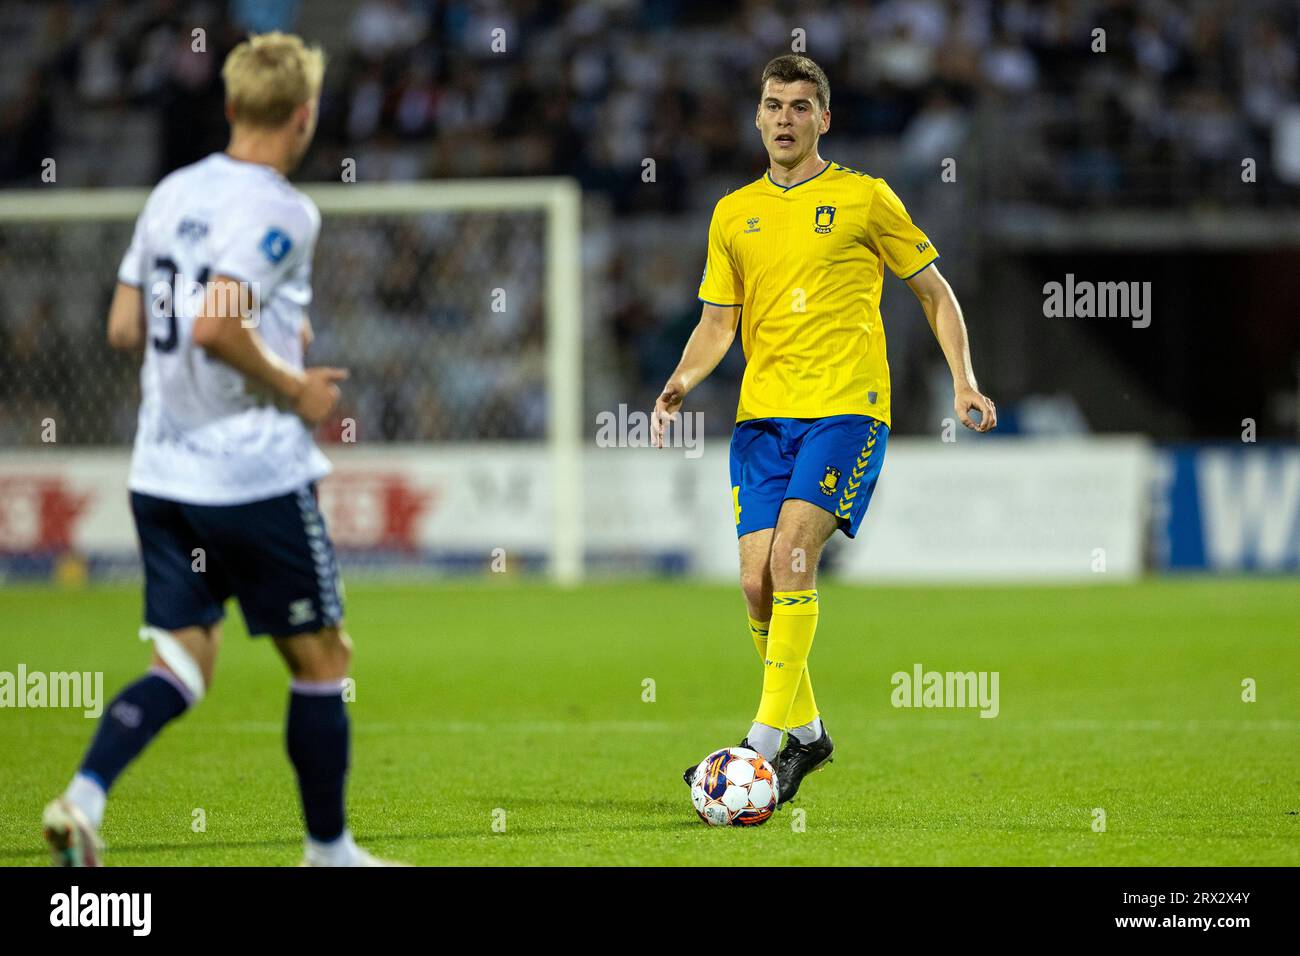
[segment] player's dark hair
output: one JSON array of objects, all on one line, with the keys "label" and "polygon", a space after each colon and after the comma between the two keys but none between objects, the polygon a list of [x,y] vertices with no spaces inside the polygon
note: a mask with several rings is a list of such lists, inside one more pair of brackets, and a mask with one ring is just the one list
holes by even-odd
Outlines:
[{"label": "player's dark hair", "polygon": [[830,102],[830,88],[828,79],[820,66],[808,57],[795,54],[786,54],[775,58],[768,62],[763,71],[760,83],[760,96],[769,79],[774,79],[782,83],[806,81],[815,85],[820,108],[828,111]]}]

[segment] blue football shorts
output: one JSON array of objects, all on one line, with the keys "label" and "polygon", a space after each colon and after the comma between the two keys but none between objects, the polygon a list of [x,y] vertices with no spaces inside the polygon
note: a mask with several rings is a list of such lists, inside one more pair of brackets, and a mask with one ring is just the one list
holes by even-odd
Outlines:
[{"label": "blue football shorts", "polygon": [[753,419],[736,423],[730,446],[730,475],[738,536],[775,527],[783,501],[791,499],[807,500],[837,517],[839,528],[850,538],[855,537],[881,472],[889,429],[883,422],[866,415],[840,415],[814,419],[774,418]]}]

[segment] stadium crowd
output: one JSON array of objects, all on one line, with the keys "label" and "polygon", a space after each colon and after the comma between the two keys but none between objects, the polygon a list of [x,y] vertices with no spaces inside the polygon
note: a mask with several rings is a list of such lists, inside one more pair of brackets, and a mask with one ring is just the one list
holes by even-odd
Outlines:
[{"label": "stadium crowd", "polygon": [[[185,0],[0,2],[0,186],[40,186],[43,160],[56,158],[62,185],[139,186],[225,145],[219,66],[226,51],[249,29],[332,30],[318,137],[297,179],[337,182],[344,160],[355,160],[359,181],[568,174],[587,192],[587,308],[597,363],[588,386],[588,405],[651,401],[696,312],[692,289],[702,261],[706,215],[719,194],[760,174],[766,161],[752,125],[757,76],[767,58],[800,45],[825,67],[832,81],[833,130],[825,154],[887,176],[923,224],[937,165],[975,139],[979,201],[1030,201],[1064,208],[1133,205],[1295,203],[1300,172],[1293,144],[1300,135],[1300,14],[1293,3],[1150,0],[873,0],[707,3],[684,0],[362,0],[189,2]],[[416,272],[433,269],[432,290],[455,288],[464,257],[446,263],[447,236],[377,227],[352,241],[395,252],[386,266],[360,275],[352,301],[373,334],[398,343],[354,387],[358,403],[389,409],[382,432],[388,438],[452,437],[437,409],[460,407],[453,374],[407,396],[421,350],[406,348],[423,323],[457,332],[459,370],[478,369],[494,382],[493,407],[468,433],[535,434],[538,381],[531,373],[513,381],[489,312],[466,304],[448,324],[446,304],[393,291]],[[497,285],[523,288],[524,355],[540,347],[537,262],[496,255]],[[740,363],[729,361],[705,401],[726,422]],[[1239,156],[1259,156],[1259,190],[1239,190]],[[0,315],[7,336],[21,340],[29,315]],[[914,339],[902,336],[893,364],[907,376]],[[423,417],[399,411],[411,404],[430,410]],[[59,313],[57,293],[41,307]],[[74,324],[63,333],[80,349]]]}]

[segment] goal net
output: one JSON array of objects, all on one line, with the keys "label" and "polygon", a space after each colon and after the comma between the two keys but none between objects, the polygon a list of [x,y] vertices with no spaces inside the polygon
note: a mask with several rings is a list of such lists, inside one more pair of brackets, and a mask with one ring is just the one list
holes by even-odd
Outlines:
[{"label": "goal net", "polygon": [[[337,471],[321,485],[322,502],[345,560],[500,570],[543,569],[560,582],[577,581],[583,569],[581,240],[579,187],[566,179],[512,179],[410,184],[328,184],[303,187],[321,209],[323,224],[314,260],[312,320],[316,335],[307,364],[343,366],[351,372],[339,408],[317,435]],[[147,190],[65,190],[53,188],[0,194],[0,512],[0,551],[8,571],[25,563],[68,562],[65,574],[85,573],[87,562],[133,559],[134,544],[124,486],[138,400],[139,357],[114,353],[105,344],[104,323],[119,263]]]}]

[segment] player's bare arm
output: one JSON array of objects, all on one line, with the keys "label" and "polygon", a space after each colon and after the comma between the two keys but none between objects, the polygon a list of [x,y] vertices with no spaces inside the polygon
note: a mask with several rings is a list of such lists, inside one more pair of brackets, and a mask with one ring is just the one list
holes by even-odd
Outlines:
[{"label": "player's bare arm", "polygon": [[304,357],[315,339],[314,329],[309,318],[304,316],[299,331],[299,336]]},{"label": "player's bare arm", "polygon": [[[941,347],[952,373],[954,390],[954,409],[965,426],[977,432],[987,432],[996,427],[996,409],[993,401],[979,391],[972,364],[966,327],[960,307],[950,286],[940,273],[937,266],[932,264],[906,281],[918,298],[933,332]],[[969,416],[972,408],[981,412],[981,420],[977,423]]]},{"label": "player's bare arm", "polygon": [[243,288],[237,280],[227,276],[217,276],[208,283],[203,309],[195,321],[192,334],[194,342],[216,358],[227,363],[242,373],[266,385],[290,402],[295,412],[309,424],[319,424],[330,412],[341,395],[336,382],[347,379],[347,370],[322,366],[298,371],[267,348],[255,329],[245,325],[241,316]]},{"label": "player's bare arm", "polygon": [[652,417],[651,430],[652,446],[662,448],[666,427],[680,409],[686,395],[715,369],[728,352],[735,336],[740,310],[738,306],[722,306],[704,303],[700,320],[688,341],[679,364],[668,380],[656,403]]},{"label": "player's bare arm", "polygon": [[142,347],[145,335],[145,320],[141,290],[135,286],[120,282],[116,286],[109,310],[107,329],[108,344],[114,349],[124,351],[133,351]]}]

